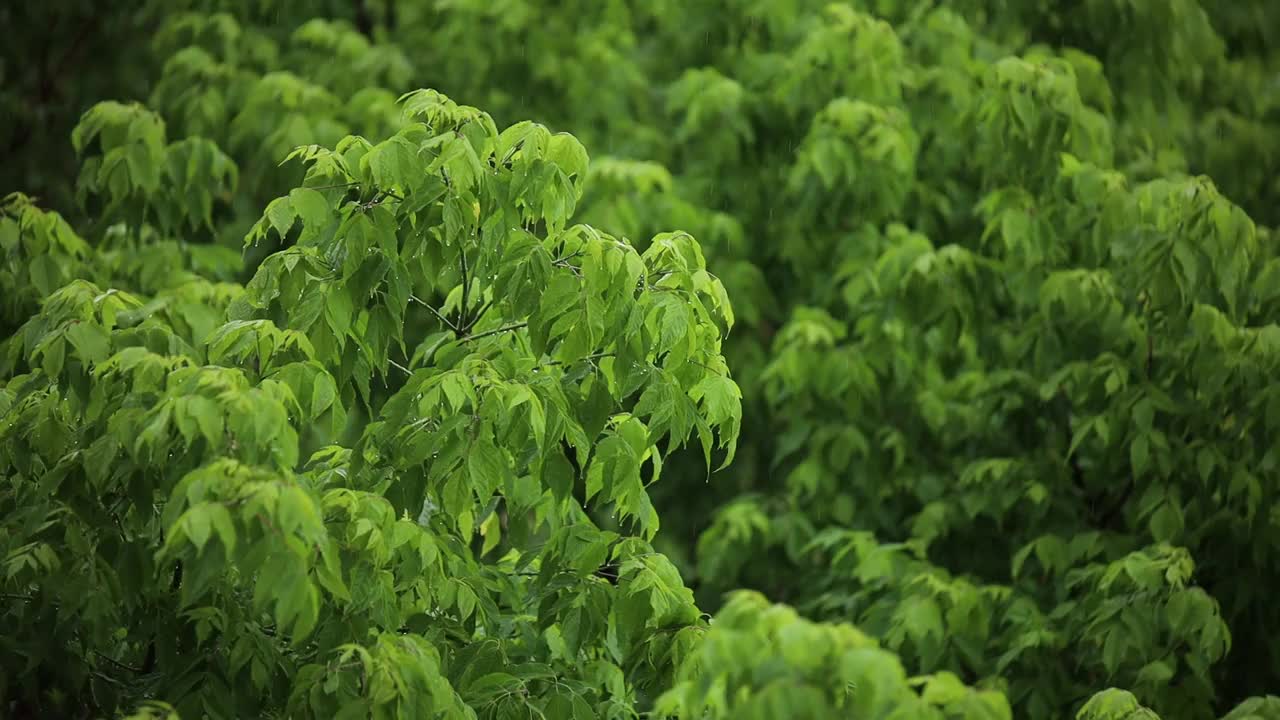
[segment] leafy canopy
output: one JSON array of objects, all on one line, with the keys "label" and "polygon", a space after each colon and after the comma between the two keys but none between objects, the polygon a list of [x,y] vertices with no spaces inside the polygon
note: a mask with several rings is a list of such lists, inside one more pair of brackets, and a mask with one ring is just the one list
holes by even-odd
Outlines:
[{"label": "leafy canopy", "polygon": [[[27,4],[0,12],[14,32],[2,65],[15,71],[0,96],[10,154],[0,215],[0,503],[0,714],[105,717],[610,717],[1266,718],[1276,716],[1277,618],[1275,394],[1280,132],[1276,3],[1209,0],[1089,0],[1072,9],[1018,0],[675,3],[671,2],[150,2],[134,13],[105,13],[94,3]],[[68,48],[42,29],[81,25]]]}]

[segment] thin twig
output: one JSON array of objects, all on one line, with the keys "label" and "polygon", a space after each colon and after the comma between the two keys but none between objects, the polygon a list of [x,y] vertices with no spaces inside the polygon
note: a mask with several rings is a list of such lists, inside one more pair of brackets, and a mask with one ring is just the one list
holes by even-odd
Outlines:
[{"label": "thin twig", "polygon": [[491,306],[493,301],[490,300],[485,302],[462,330],[464,334],[468,332],[480,321]]},{"label": "thin twig", "polygon": [[122,682],[97,671],[89,671],[89,676],[115,686],[120,687],[124,686]]},{"label": "thin twig", "polygon": [[392,366],[402,371],[407,375],[412,375],[412,371],[393,360],[388,357],[388,363]]},{"label": "thin twig", "polygon": [[409,298],[425,307],[434,315],[448,327],[456,333],[460,333],[459,328],[452,323],[449,319],[437,310],[430,304],[424,301],[416,296],[411,294]]},{"label": "thin twig", "polygon": [[95,655],[122,669],[138,674],[142,674],[144,671],[140,668],[135,667],[114,659],[98,651],[93,651]]},{"label": "thin twig", "polygon": [[385,203],[390,202],[400,202],[404,200],[393,193],[385,191],[373,200],[368,202],[357,202],[356,204],[362,212],[368,211]]},{"label": "thin twig", "polygon": [[584,254],[584,250],[579,250],[570,254],[554,260],[552,262],[553,265],[559,265],[566,262],[572,258],[580,256]]},{"label": "thin twig", "polygon": [[499,328],[474,335],[464,337],[461,341],[466,342],[472,341],[498,334],[512,331],[527,327],[528,322],[520,322],[507,325]]},{"label": "thin twig", "polygon": [[353,182],[308,187],[302,188],[305,189],[319,190],[328,189],[335,189],[356,186],[362,183],[358,181],[351,181]]},{"label": "thin twig", "polygon": [[459,312],[460,313],[459,326],[465,328],[469,327],[467,320],[467,310],[469,299],[469,290],[470,282],[464,243],[459,239],[459,250],[462,279],[462,297]]},{"label": "thin twig", "polygon": [[[587,361],[616,356],[614,352],[602,352],[585,356],[573,362]],[[565,361],[554,361],[544,364],[547,366],[554,366],[566,364],[573,364]]]}]

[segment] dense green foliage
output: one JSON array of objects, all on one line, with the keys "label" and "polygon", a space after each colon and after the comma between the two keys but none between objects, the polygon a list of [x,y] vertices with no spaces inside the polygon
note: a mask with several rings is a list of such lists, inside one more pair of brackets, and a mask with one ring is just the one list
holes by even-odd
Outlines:
[{"label": "dense green foliage", "polygon": [[1280,719],[1280,612],[1268,600],[1280,582],[1280,398],[1280,237],[1280,4],[1258,0],[957,0],[772,1],[184,0],[123,12],[98,3],[24,4],[0,10],[12,38],[0,62],[0,139],[14,156],[1,173],[0,280],[0,713],[16,717],[669,718]]}]

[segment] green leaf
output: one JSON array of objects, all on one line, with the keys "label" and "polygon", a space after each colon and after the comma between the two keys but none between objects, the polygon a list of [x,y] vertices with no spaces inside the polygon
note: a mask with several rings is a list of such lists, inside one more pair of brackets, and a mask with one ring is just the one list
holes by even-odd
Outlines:
[{"label": "green leaf", "polygon": [[472,445],[467,456],[467,467],[468,477],[479,501],[484,502],[501,488],[506,487],[510,469],[502,451],[487,439],[483,438]]},{"label": "green leaf", "polygon": [[180,522],[182,529],[195,547],[198,554],[202,551],[211,534],[212,528],[212,519],[208,504],[200,504],[188,510]]},{"label": "green leaf", "polygon": [[[290,191],[289,198],[290,206],[302,220],[304,227],[304,232],[309,236],[313,236],[318,233],[320,229],[328,223],[331,217],[331,210],[328,200],[318,191],[306,188],[298,188]],[[278,232],[280,223],[274,218],[269,215],[269,219]],[[280,218],[283,222],[284,217],[282,212]]]},{"label": "green leaf", "polygon": [[1148,435],[1143,433],[1136,436],[1133,440],[1130,446],[1130,461],[1134,476],[1139,477],[1143,476],[1150,466],[1150,452]]},{"label": "green leaf", "polygon": [[276,230],[281,239],[286,238],[297,216],[290,197],[280,197],[268,204],[265,214],[272,228]]}]

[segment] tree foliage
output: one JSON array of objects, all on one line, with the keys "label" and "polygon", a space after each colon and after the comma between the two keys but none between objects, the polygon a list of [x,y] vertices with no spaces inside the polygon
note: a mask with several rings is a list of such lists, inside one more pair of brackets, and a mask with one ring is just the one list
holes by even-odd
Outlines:
[{"label": "tree foliage", "polygon": [[[1273,3],[1208,0],[1089,0],[1072,7],[1012,0],[699,3],[337,0],[181,1],[126,11],[32,5],[0,11],[17,32],[0,69],[13,74],[0,103],[15,120],[0,225],[0,708],[13,717],[882,718],[1279,718],[1280,618],[1268,598],[1280,581],[1280,489],[1274,436],[1280,425],[1280,252],[1280,14]],[[39,32],[62,21],[78,29],[67,47]]]}]

